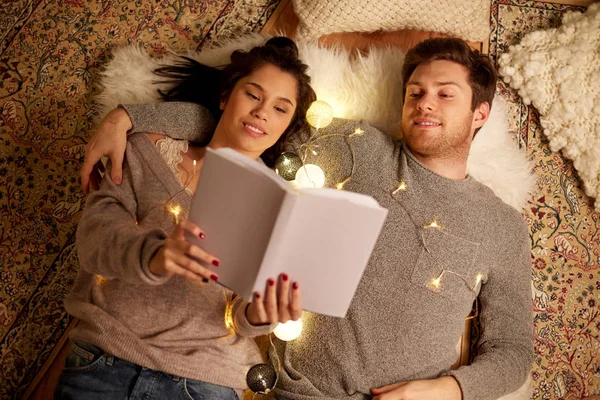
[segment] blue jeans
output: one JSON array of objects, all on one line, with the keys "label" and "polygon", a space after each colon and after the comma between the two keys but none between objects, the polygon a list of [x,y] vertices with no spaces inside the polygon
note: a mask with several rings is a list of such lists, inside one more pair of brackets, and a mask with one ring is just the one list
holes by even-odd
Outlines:
[{"label": "blue jeans", "polygon": [[115,400],[124,399],[136,400],[140,399],[207,400],[239,400],[235,391],[231,388],[200,381],[178,377],[146,368],[140,366],[107,354],[101,349],[86,342],[77,342],[72,345],[66,360],[65,366],[54,394],[54,399],[76,400]]}]

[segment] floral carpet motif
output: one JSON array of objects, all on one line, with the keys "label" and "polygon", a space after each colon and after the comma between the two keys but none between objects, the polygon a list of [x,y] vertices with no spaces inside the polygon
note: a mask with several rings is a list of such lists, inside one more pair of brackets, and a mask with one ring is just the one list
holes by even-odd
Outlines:
[{"label": "floral carpet motif", "polygon": [[199,49],[211,40],[241,32],[260,30],[277,5],[279,0],[207,0],[199,2],[172,0],[147,1],[107,0],[90,1],[78,0],[51,1],[31,0],[0,1],[0,357],[0,399],[21,398],[25,391],[71,323],[71,319],[62,309],[62,301],[70,289],[78,267],[73,244],[75,231],[84,200],[78,181],[78,173],[83,157],[85,144],[92,134],[93,100],[98,75],[114,47],[134,42],[143,43],[152,54],[161,54],[169,50]]},{"label": "floral carpet motif", "polygon": [[[516,92],[500,81],[499,89],[508,101],[511,128],[534,161],[538,179],[538,189],[525,215],[529,227],[532,251],[533,304],[536,359],[532,371],[534,386],[532,399],[600,399],[600,226],[599,215],[594,212],[593,201],[584,194],[581,183],[571,162],[558,153],[551,152],[539,122],[539,116],[534,107],[524,105]],[[559,26],[562,15],[567,11],[584,11],[586,8],[544,2],[515,0],[494,0],[492,3],[490,53],[495,59],[512,45],[517,44],[526,33]]]}]

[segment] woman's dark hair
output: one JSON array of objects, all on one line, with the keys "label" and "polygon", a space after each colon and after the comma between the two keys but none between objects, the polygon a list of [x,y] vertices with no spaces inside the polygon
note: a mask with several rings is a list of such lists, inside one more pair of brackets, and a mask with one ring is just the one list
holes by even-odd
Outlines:
[{"label": "woman's dark hair", "polygon": [[[222,113],[219,106],[222,99],[227,99],[239,80],[265,65],[270,64],[295,77],[298,84],[298,94],[296,110],[288,127],[277,142],[271,147],[263,152],[261,157],[267,166],[273,167],[276,159],[283,150],[284,144],[288,138],[307,126],[305,115],[312,102],[316,100],[316,95],[310,85],[310,78],[306,73],[308,66],[298,58],[298,48],[292,40],[286,37],[275,37],[270,39],[263,45],[255,47],[248,51],[235,50],[231,55],[231,63],[221,68],[215,68],[204,65],[190,58],[182,57],[181,62],[173,66],[165,66],[154,71],[157,75],[167,78],[163,83],[171,83],[175,86],[166,92],[159,91],[164,101],[184,101],[197,103],[205,106],[218,122]],[[200,145],[207,145],[213,137],[211,133]]]}]

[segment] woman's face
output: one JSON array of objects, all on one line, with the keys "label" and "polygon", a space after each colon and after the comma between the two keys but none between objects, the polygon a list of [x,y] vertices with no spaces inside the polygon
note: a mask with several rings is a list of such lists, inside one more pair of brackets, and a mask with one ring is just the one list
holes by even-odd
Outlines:
[{"label": "woman's face", "polygon": [[234,87],[229,97],[221,102],[222,114],[209,147],[229,147],[253,158],[257,158],[268,148],[275,144],[290,124],[296,110],[298,91],[298,82],[294,76],[271,64],[266,64],[247,76],[240,79]]}]

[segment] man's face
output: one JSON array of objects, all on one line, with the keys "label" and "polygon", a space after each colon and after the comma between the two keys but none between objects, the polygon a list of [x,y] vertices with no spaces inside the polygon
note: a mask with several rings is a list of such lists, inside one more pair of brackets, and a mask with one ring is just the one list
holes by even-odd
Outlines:
[{"label": "man's face", "polygon": [[471,111],[472,90],[468,82],[468,70],[462,65],[447,60],[438,60],[420,64],[415,70],[407,83],[402,116],[402,127],[403,139],[409,148],[419,159],[449,159],[457,161],[466,160],[475,129],[481,127],[489,115],[489,105],[484,103],[476,108],[475,112]]}]

